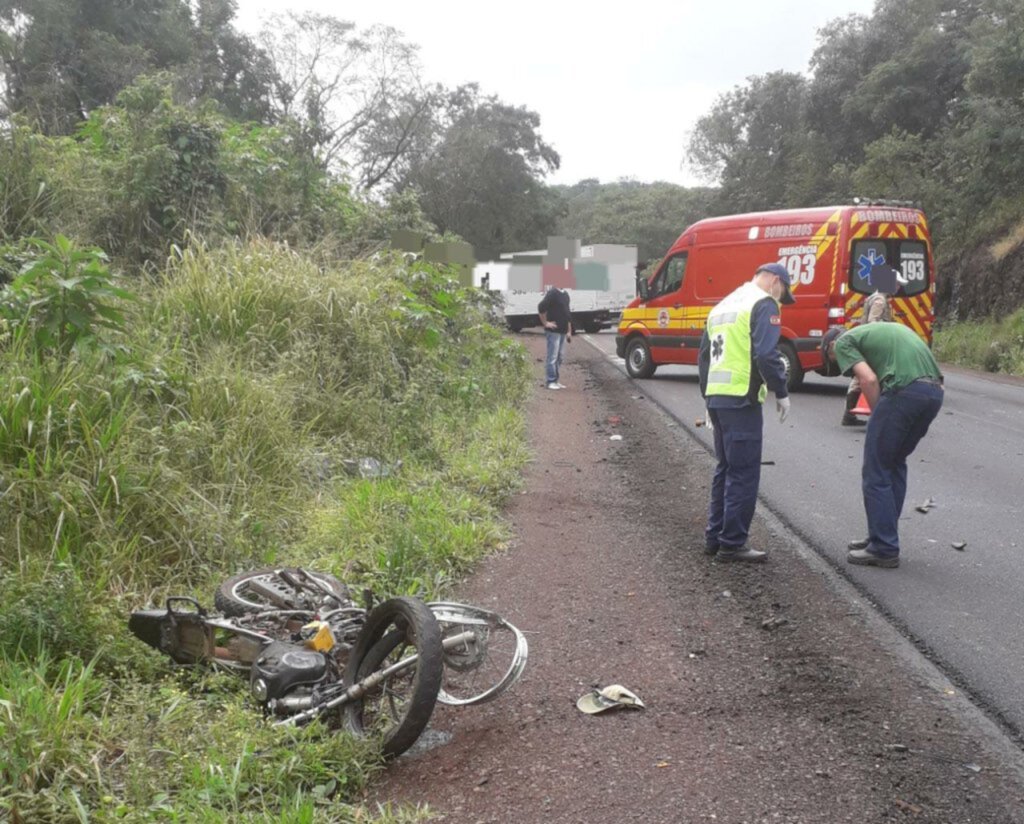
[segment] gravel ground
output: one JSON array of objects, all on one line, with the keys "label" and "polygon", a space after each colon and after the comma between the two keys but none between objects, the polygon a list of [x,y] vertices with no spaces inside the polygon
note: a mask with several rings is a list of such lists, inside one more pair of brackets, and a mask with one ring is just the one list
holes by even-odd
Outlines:
[{"label": "gravel ground", "polygon": [[[438,707],[425,741],[445,742],[402,757],[382,774],[366,801],[420,804],[450,822],[770,822],[774,824],[911,821],[948,824],[1024,822],[1024,790],[1015,759],[1005,757],[940,687],[879,638],[878,623],[835,590],[794,548],[791,537],[758,514],[750,544],[770,551],[768,565],[715,565],[700,550],[712,459],[643,396],[643,382],[630,382],[584,341],[575,341],[562,371],[566,391],[536,390],[528,407],[534,460],[508,513],[516,537],[507,551],[484,561],[456,594],[459,599],[498,610],[528,634],[531,657],[520,683],[491,704],[467,708]],[[621,682],[641,696],[647,708],[584,715],[574,701],[591,687]],[[541,384],[544,336],[523,334]]]}]

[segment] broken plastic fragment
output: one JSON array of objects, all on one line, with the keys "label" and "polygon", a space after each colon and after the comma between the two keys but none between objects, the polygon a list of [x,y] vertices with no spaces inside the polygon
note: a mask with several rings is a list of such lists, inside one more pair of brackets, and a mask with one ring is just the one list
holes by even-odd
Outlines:
[{"label": "broken plastic fragment", "polygon": [[950,545],[955,549],[961,551],[965,550],[967,543],[964,541],[955,541]]}]

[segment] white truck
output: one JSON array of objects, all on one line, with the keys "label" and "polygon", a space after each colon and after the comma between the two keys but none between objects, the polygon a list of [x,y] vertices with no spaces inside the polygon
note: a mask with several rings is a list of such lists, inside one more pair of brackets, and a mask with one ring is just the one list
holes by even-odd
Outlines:
[{"label": "white truck", "polygon": [[518,332],[525,328],[541,326],[536,307],[550,286],[554,286],[568,290],[574,330],[592,333],[616,324],[623,308],[631,302],[636,294],[637,246],[633,245],[601,244],[582,245],[580,240],[561,237],[549,237],[547,250],[502,254],[499,261],[476,263],[473,272],[473,285],[501,293],[503,300],[505,321],[511,331]]}]

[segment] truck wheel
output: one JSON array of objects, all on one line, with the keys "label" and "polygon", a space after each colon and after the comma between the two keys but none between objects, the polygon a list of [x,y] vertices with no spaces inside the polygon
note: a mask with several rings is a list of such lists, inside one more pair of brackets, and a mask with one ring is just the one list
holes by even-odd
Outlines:
[{"label": "truck wheel", "polygon": [[524,327],[523,322],[516,320],[508,320],[507,325],[510,331],[514,333],[518,333],[522,331]]},{"label": "truck wheel", "polygon": [[625,353],[625,362],[628,375],[633,378],[647,378],[653,375],[657,367],[652,362],[649,346],[643,337],[634,337],[628,342]]},{"label": "truck wheel", "polygon": [[583,323],[583,328],[586,333],[593,334],[600,332],[603,327],[602,322],[595,320],[588,320]]},{"label": "truck wheel", "polygon": [[795,349],[792,344],[786,341],[783,341],[778,344],[778,350],[783,362],[785,369],[787,384],[787,389],[791,391],[798,388],[802,385],[804,378],[804,372],[799,360]]}]

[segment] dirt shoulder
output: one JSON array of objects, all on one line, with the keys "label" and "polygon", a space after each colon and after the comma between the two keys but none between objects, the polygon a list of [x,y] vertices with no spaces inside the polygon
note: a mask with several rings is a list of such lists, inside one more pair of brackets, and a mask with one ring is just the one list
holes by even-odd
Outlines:
[{"label": "dirt shoulder", "polygon": [[[457,593],[460,599],[496,609],[528,633],[531,651],[525,675],[511,692],[481,708],[438,708],[431,726],[452,736],[449,742],[391,764],[373,789],[370,801],[424,804],[446,821],[461,822],[831,822],[1024,822],[1024,792],[1017,772],[951,701],[951,696],[880,639],[877,621],[853,606],[798,552],[786,531],[758,513],[750,543],[771,553],[767,566],[715,565],[700,550],[712,460],[701,446],[679,429],[593,348],[576,340],[563,370],[564,391],[541,390],[543,336],[520,335],[535,359],[538,387],[528,406],[534,460],[508,514],[517,536],[508,551],[487,559]],[[574,701],[592,686],[621,682],[641,696],[647,709],[583,715]]]}]

